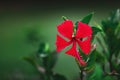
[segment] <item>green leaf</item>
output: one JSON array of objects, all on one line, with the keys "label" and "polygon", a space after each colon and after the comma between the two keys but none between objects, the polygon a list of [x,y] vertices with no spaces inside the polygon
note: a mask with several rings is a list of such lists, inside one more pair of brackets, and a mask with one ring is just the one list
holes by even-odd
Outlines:
[{"label": "green leaf", "polygon": [[90,42],[93,42],[95,38],[95,36],[98,34],[96,33],[102,32],[102,28],[99,26],[100,27],[96,26],[92,26],[92,41]]},{"label": "green leaf", "polygon": [[47,43],[41,43],[39,46],[39,51],[40,53],[45,52],[47,52],[49,49],[49,44]]},{"label": "green leaf", "polygon": [[37,55],[42,58],[49,56],[48,55],[49,48],[49,44],[47,43],[41,43],[39,46],[39,51],[38,49]]},{"label": "green leaf", "polygon": [[102,78],[103,72],[101,66],[99,64],[95,64],[95,68],[93,72],[91,72],[90,76],[89,74],[87,78],[89,78],[86,80],[102,80],[103,76]]},{"label": "green leaf", "polygon": [[102,79],[105,80],[116,80],[112,77],[114,76],[106,76]]},{"label": "green leaf", "polygon": [[50,53],[48,60],[48,65],[51,70],[55,65],[57,61],[58,57],[58,53],[55,51],[54,51]]},{"label": "green leaf", "polygon": [[120,63],[117,68],[117,71],[120,75]]},{"label": "green leaf", "polygon": [[55,51],[51,52],[46,53],[49,54],[45,57],[39,57],[42,58],[42,63],[45,68],[45,69],[49,70],[53,69],[55,65],[58,58],[58,53]]},{"label": "green leaf", "polygon": [[89,23],[91,19],[94,14],[93,12],[89,14],[82,19],[81,22],[88,24],[89,24]]},{"label": "green leaf", "polygon": [[[118,8],[117,10],[112,12],[112,13],[108,18],[107,20],[102,21],[103,28],[105,32],[105,33],[109,35],[111,32],[113,35],[115,30],[119,24],[120,20],[120,10]],[[110,36],[111,36],[111,35],[110,34]]]},{"label": "green leaf", "polygon": [[68,20],[67,17],[63,16],[62,15],[62,19],[65,21]]},{"label": "green leaf", "polygon": [[93,51],[92,51],[88,57],[87,65],[84,69],[84,70],[89,72],[93,70],[95,67],[96,55],[96,50],[95,50]]},{"label": "green leaf", "polygon": [[103,64],[105,63],[106,57],[102,54],[97,51],[96,52],[96,62]]},{"label": "green leaf", "polygon": [[23,57],[23,59],[31,64],[35,67],[36,67],[36,63],[37,64],[34,59],[33,59],[29,57]]},{"label": "green leaf", "polygon": [[57,74],[53,75],[53,80],[67,80],[66,77],[60,74]]},{"label": "green leaf", "polygon": [[100,27],[94,26],[92,28],[93,33],[92,34],[94,37],[98,32],[102,32],[102,29]]},{"label": "green leaf", "polygon": [[120,21],[120,9],[116,9],[118,10],[113,11],[110,17],[110,20],[114,23],[115,23]]}]

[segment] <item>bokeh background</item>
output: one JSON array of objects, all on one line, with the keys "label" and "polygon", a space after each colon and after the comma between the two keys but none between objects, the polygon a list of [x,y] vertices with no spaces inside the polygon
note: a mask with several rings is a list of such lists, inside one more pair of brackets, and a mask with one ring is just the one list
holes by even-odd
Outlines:
[{"label": "bokeh background", "polygon": [[[92,12],[96,13],[95,14],[90,24],[91,25],[93,25],[97,23],[100,24],[100,21],[106,18],[112,10],[120,8],[120,1],[114,0],[105,1],[99,0],[86,0],[74,1],[76,0],[70,1],[61,0],[55,1],[51,0],[47,1],[46,0],[42,1],[34,1],[31,0],[27,1],[1,1],[0,4],[0,80],[13,80],[13,76],[15,80],[33,80],[33,78],[37,77],[38,73],[34,67],[32,66],[27,62],[23,60],[23,57],[26,56],[33,54],[38,50],[39,43],[43,42],[47,42],[50,46],[51,51],[56,49],[55,48],[55,42],[57,31],[56,26],[62,22],[64,20],[60,17],[65,16],[74,21],[74,22],[81,19],[84,16]],[[54,71],[60,73],[64,75],[70,80],[71,80],[78,76],[78,68],[76,64],[74,59],[70,56],[64,54],[65,50],[64,50],[60,53],[58,61],[54,69]],[[98,50],[100,50],[100,47],[97,47]]]}]

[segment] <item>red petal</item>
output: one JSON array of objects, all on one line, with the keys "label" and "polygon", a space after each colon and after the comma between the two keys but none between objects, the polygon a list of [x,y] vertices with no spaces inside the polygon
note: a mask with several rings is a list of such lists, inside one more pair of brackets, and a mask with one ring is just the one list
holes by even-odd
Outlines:
[{"label": "red petal", "polygon": [[83,41],[77,40],[78,44],[83,52],[86,54],[90,54],[89,53],[91,49],[91,43],[90,42],[91,38],[89,36],[88,39]]},{"label": "red petal", "polygon": [[76,42],[74,40],[73,43],[72,48],[67,51],[66,54],[70,55],[76,58],[83,67],[86,63],[82,60],[82,58],[77,50],[76,46]]},{"label": "red petal", "polygon": [[79,60],[80,62],[79,63],[83,66],[87,65],[86,64],[86,62],[81,59]]},{"label": "red petal", "polygon": [[76,34],[76,36],[74,37],[79,38],[84,38],[88,36],[91,36],[92,35],[92,31],[91,27],[86,24],[82,23],[83,22],[78,22],[78,28]]},{"label": "red petal", "polygon": [[85,66],[86,64],[86,62],[81,58],[83,57],[81,57],[79,52],[77,52],[77,58],[80,64],[80,65]]},{"label": "red petal", "polygon": [[65,40],[58,35],[57,34],[56,44],[57,52],[59,52],[63,49],[71,43],[66,41]]},{"label": "red petal", "polygon": [[76,43],[74,40],[73,43],[72,48],[67,51],[66,50],[66,54],[70,55],[74,57],[78,57],[77,56],[76,52],[77,54]]},{"label": "red petal", "polygon": [[67,20],[65,21],[61,24],[57,26],[58,32],[65,37],[69,39],[73,38],[72,37],[73,31],[73,24],[71,20]]}]

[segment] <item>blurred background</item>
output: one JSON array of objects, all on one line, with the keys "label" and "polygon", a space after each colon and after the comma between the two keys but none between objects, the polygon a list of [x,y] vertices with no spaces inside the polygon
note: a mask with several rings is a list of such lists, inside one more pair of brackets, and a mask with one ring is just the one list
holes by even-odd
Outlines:
[{"label": "blurred background", "polygon": [[[62,22],[64,20],[60,17],[65,16],[69,19],[73,20],[74,22],[81,19],[84,16],[92,12],[96,13],[95,14],[90,25],[94,25],[95,23],[99,24],[101,20],[105,19],[112,10],[120,8],[120,1],[114,0],[105,1],[99,0],[98,1],[92,0],[85,0],[75,1],[77,0],[69,1],[61,0],[55,1],[51,0],[47,1],[46,0],[42,1],[34,1],[30,0],[28,1],[1,1],[0,4],[0,80],[31,80],[35,79],[38,75],[36,69],[33,68],[30,64],[23,60],[23,57],[32,54],[38,50],[39,43],[43,42],[47,42],[50,46],[51,51],[56,49],[55,48],[55,42],[57,31],[56,26]],[[64,50],[60,53],[57,64],[55,66],[54,71],[60,73],[64,75],[70,80],[71,80],[78,76],[78,68],[76,64],[74,59],[70,56],[64,54],[65,50]],[[98,50],[100,50],[100,47],[97,47]],[[17,79],[13,79],[13,77],[15,78]]]}]

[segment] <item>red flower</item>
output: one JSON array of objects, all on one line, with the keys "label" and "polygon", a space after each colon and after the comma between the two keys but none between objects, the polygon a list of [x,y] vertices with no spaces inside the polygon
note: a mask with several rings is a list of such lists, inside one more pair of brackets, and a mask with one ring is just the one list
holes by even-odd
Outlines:
[{"label": "red flower", "polygon": [[[76,33],[74,33],[74,28],[73,24],[71,20],[67,20],[65,21],[61,24],[57,26],[57,28],[58,32],[63,36],[57,35],[56,45],[57,49],[57,52],[59,52],[66,47],[71,44],[72,44],[72,48],[65,52],[65,53],[74,57],[78,60],[80,61],[78,62],[82,65],[85,65],[86,64],[84,60],[82,60],[82,56],[81,58],[79,51],[77,49],[76,44],[77,42],[79,46],[83,53],[84,52],[87,56],[87,53],[88,55],[91,49],[91,43],[90,43],[92,35],[92,31],[91,27],[86,24],[82,23],[83,22],[78,22]],[[64,39],[65,38],[67,39]]]}]

